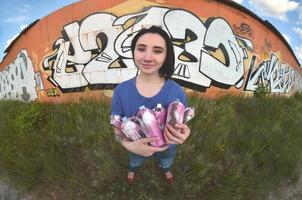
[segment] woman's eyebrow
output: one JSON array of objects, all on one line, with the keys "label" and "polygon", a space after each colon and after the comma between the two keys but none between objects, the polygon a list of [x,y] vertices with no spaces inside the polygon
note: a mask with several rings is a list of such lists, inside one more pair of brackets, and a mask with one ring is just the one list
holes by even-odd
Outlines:
[{"label": "woman's eyebrow", "polygon": [[[165,50],[165,48],[161,46],[154,46],[151,48],[155,49],[160,50]],[[147,45],[143,44],[137,44],[137,47],[147,47]]]},{"label": "woman's eyebrow", "polygon": [[165,48],[161,46],[155,46],[152,48],[160,50],[158,49],[162,50],[165,50]]},{"label": "woman's eyebrow", "polygon": [[137,47],[146,47],[146,45],[142,44],[138,44]]}]

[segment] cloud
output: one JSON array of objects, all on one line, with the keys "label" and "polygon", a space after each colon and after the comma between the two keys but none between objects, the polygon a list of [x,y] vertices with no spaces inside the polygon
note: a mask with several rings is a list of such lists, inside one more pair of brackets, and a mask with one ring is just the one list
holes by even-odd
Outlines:
[{"label": "cloud", "polygon": [[295,47],[295,53],[297,57],[300,62],[300,65],[302,65],[302,45],[299,46],[301,47]]},{"label": "cloud", "polygon": [[16,39],[18,37],[22,30],[28,26],[28,24],[23,24],[18,28],[20,28],[20,32],[16,34],[12,37],[6,41],[6,44],[4,48],[5,49],[10,45],[12,41]]},{"label": "cloud", "polygon": [[29,4],[25,4],[27,3],[20,2],[21,6],[25,8],[30,8],[32,6]]},{"label": "cloud", "polygon": [[21,2],[19,2],[19,7],[17,9],[18,11],[24,13],[28,13],[30,8],[31,8],[31,5]]},{"label": "cloud", "polygon": [[5,49],[10,45],[12,41],[18,37],[19,33],[15,35],[11,38],[6,41],[6,44],[4,48]]},{"label": "cloud", "polygon": [[7,23],[18,23],[23,22],[29,20],[29,17],[25,16],[15,16],[17,17],[13,17],[2,20]]},{"label": "cloud", "polygon": [[242,4],[243,0],[231,0],[237,3]]},{"label": "cloud", "polygon": [[299,3],[295,2],[297,1],[289,0],[249,0],[249,4],[254,6],[257,10],[258,11],[260,11],[263,15],[276,18],[282,20],[282,21],[286,21],[288,20],[287,15],[288,12],[296,10],[299,6]]},{"label": "cloud", "polygon": [[298,10],[298,18],[297,23],[298,25],[302,25],[302,5],[301,5]]},{"label": "cloud", "polygon": [[21,31],[22,30],[25,29],[28,25],[29,24],[23,24],[19,27]]},{"label": "cloud", "polygon": [[302,40],[302,28],[295,27],[294,26],[293,31],[299,35]]},{"label": "cloud", "polygon": [[291,45],[291,39],[288,35],[284,34],[282,34],[282,35],[289,44]]}]

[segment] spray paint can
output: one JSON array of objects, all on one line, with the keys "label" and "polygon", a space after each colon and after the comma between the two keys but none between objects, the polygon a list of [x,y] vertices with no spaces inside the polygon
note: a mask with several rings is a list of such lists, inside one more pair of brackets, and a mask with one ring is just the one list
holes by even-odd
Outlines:
[{"label": "spray paint can", "polygon": [[166,124],[170,124],[173,128],[178,129],[175,126],[176,123],[183,123],[184,115],[184,111],[185,107],[178,99],[170,103],[168,107],[167,114]]},{"label": "spray paint can", "polygon": [[111,115],[110,118],[110,124],[117,128],[119,130],[121,130],[121,125],[122,123],[121,116],[117,115]]},{"label": "spray paint can", "polygon": [[141,128],[139,124],[138,124],[134,118],[130,118],[124,117],[122,119],[121,130],[127,138],[133,141],[137,140],[142,138]]},{"label": "spray paint can", "polygon": [[186,123],[192,119],[195,115],[195,108],[193,107],[186,107],[184,111],[184,122],[182,123]]},{"label": "spray paint can", "polygon": [[149,143],[153,146],[159,147],[164,145],[165,143],[165,141],[162,133],[155,117],[152,111],[144,106],[140,106],[139,110],[137,114],[137,117],[144,133],[146,136],[147,137],[159,137],[159,140]]},{"label": "spray paint can", "polygon": [[162,104],[159,103],[156,107],[152,109],[154,115],[156,119],[161,131],[163,131],[165,125],[166,119],[166,111],[163,106],[162,108]]}]

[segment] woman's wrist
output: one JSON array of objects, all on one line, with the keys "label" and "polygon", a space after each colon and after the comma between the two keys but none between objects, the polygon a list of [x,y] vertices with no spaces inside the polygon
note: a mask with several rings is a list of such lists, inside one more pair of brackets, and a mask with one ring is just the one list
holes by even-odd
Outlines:
[{"label": "woman's wrist", "polygon": [[132,143],[128,140],[123,140],[121,143],[122,146],[129,151],[130,151],[129,148],[129,144]]},{"label": "woman's wrist", "polygon": [[114,136],[115,134],[115,140],[119,143],[124,146],[126,142],[130,142],[129,141],[123,134],[119,133],[115,133]]}]

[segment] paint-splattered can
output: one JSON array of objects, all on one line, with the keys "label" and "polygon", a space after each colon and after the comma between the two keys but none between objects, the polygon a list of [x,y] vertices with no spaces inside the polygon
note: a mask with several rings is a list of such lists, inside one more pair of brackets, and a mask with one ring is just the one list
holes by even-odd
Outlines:
[{"label": "paint-splattered can", "polygon": [[137,114],[137,117],[139,121],[143,131],[147,138],[148,137],[157,137],[160,138],[156,141],[150,143],[152,144],[150,145],[158,147],[165,145],[165,141],[162,133],[155,117],[152,111],[144,106],[140,106],[139,110]]},{"label": "paint-splattered can", "polygon": [[133,141],[140,139],[143,137],[141,132],[141,128],[139,123],[134,119],[136,118],[131,118],[123,117],[122,119],[121,130],[127,138]]},{"label": "paint-splattered can", "polygon": [[117,115],[111,115],[110,118],[110,124],[117,128],[119,130],[121,130],[121,125],[122,123],[121,116]]},{"label": "paint-splattered can", "polygon": [[175,124],[178,123],[183,123],[184,115],[184,111],[185,107],[178,99],[170,103],[168,107],[167,114],[166,124],[170,124],[172,127],[176,129]]},{"label": "paint-splattered can", "polygon": [[156,107],[152,109],[154,115],[156,119],[161,131],[163,131],[165,125],[166,119],[166,111],[164,107],[163,108],[162,104],[158,103]]},{"label": "paint-splattered can", "polygon": [[186,107],[184,111],[184,122],[182,123],[186,123],[192,119],[195,115],[195,108],[193,107]]}]

